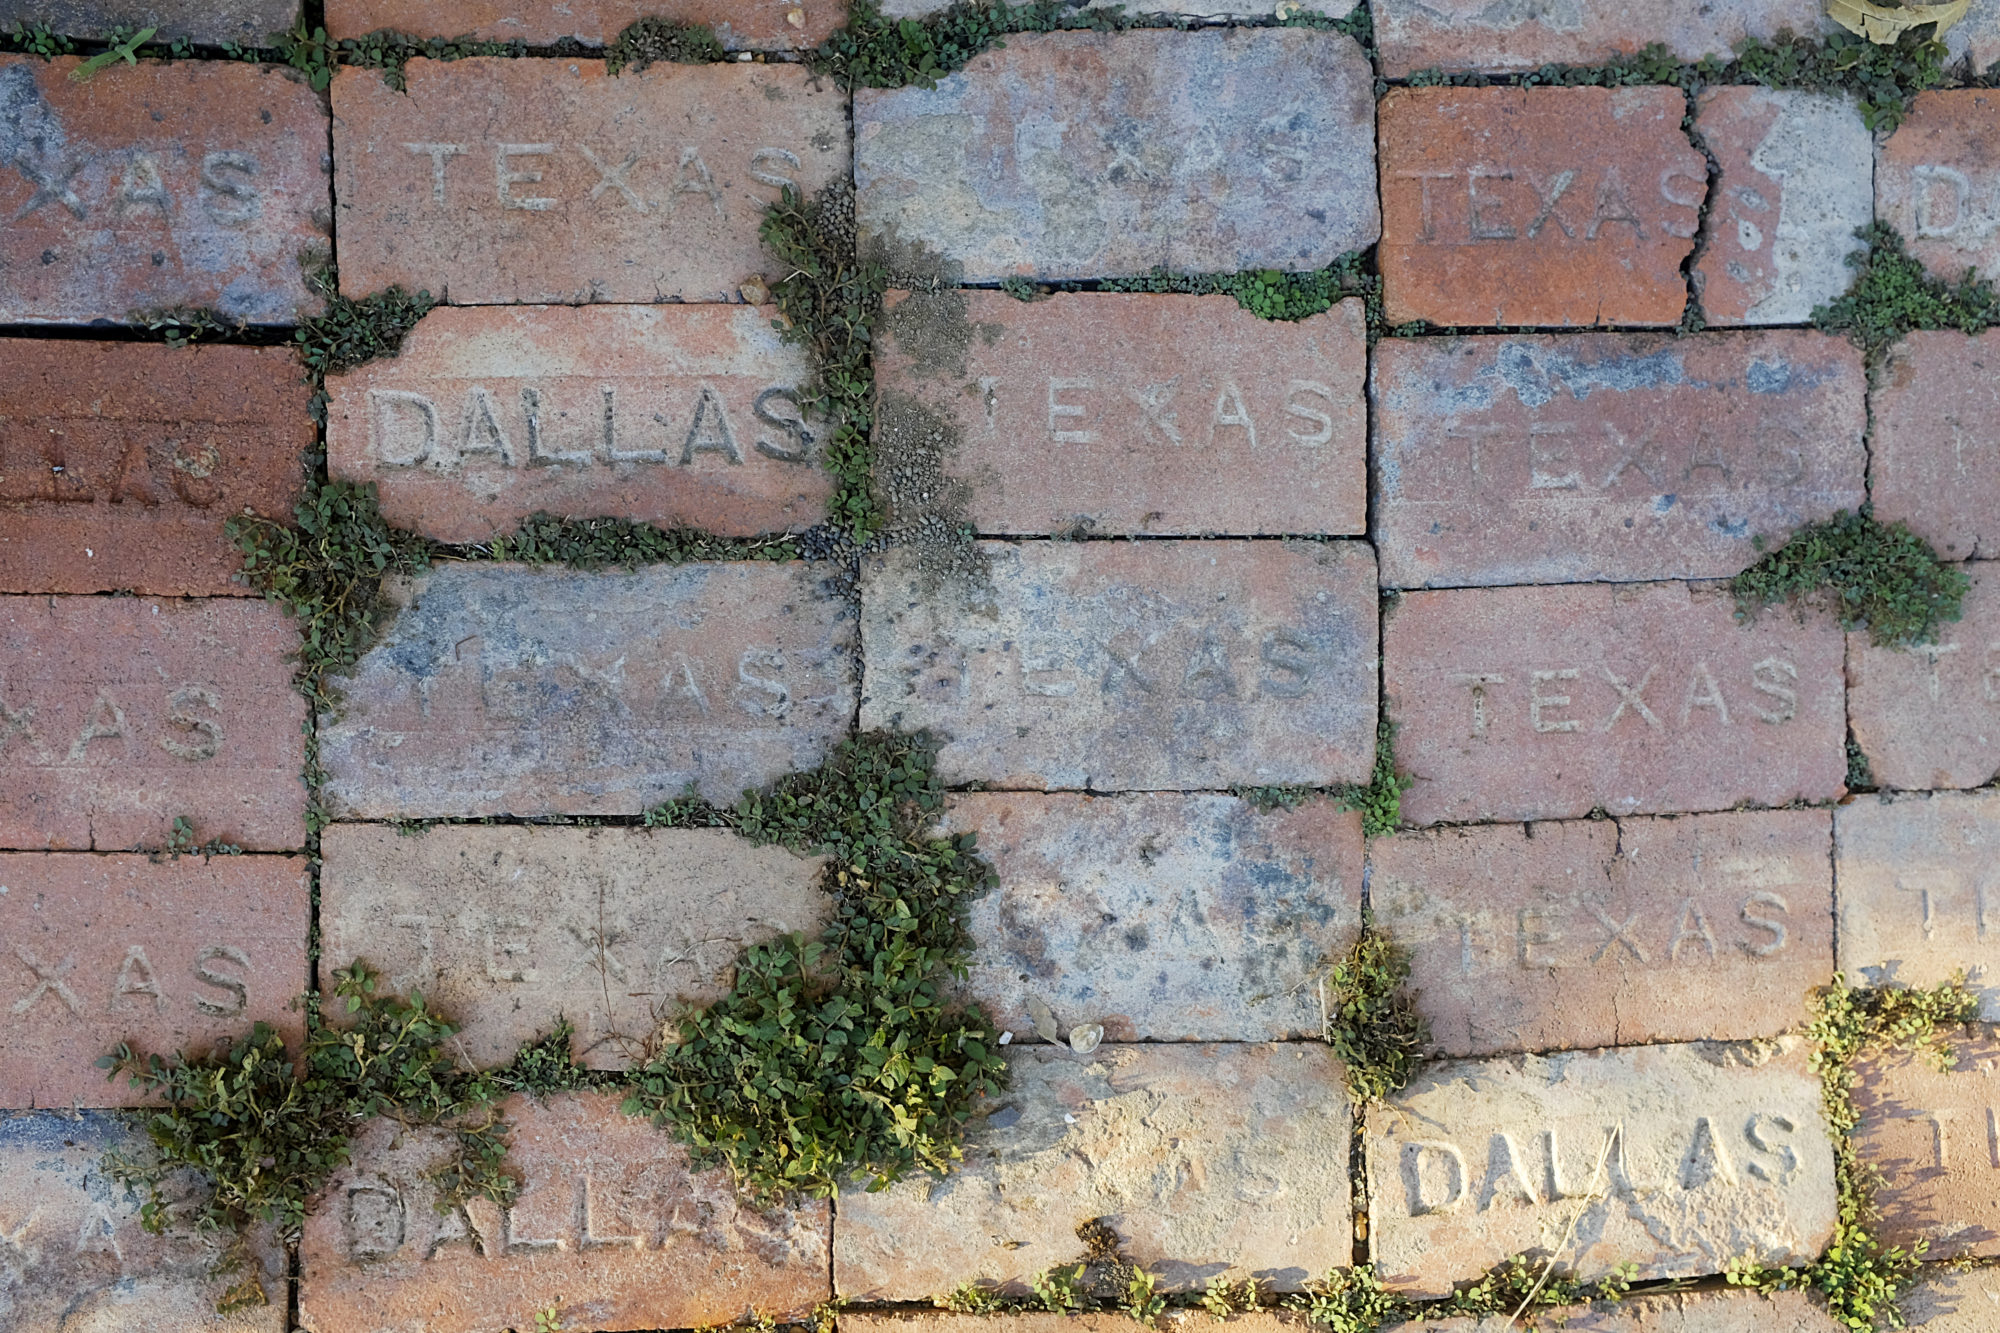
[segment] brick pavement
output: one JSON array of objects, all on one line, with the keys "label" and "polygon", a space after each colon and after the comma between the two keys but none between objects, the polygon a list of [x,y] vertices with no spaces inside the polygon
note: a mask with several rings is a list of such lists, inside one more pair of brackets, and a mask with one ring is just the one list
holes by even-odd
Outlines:
[{"label": "brick pavement", "polygon": [[[294,70],[219,57],[293,21],[287,4],[0,0],[0,27],[30,19],[83,39],[143,21],[201,48],[71,81],[77,60],[0,54],[0,1016],[0,1328],[117,1329],[438,1333],[711,1325],[857,1299],[854,1333],[969,1333],[931,1299],[973,1278],[1023,1296],[1099,1216],[1165,1291],[1257,1276],[1268,1296],[1365,1260],[1398,1292],[1431,1299],[1518,1253],[1582,1274],[1693,1278],[1703,1290],[1557,1311],[1572,1330],[1827,1333],[1818,1296],[1724,1291],[1730,1260],[1809,1261],[1835,1217],[1832,1139],[1801,1033],[1817,985],[1934,985],[1964,970],[1983,1008],[1951,1074],[1894,1056],[1864,1062],[1857,1149],[1883,1172],[1883,1235],[1991,1257],[2000,763],[2000,456],[1989,332],[1914,332],[1871,358],[1811,314],[1847,289],[1859,225],[1890,222],[1938,277],[2000,272],[2000,113],[1989,88],[1924,93],[1897,131],[1872,136],[1849,96],[1756,86],[1509,87],[1507,74],[1664,44],[1687,60],[1819,21],[1817,2],[1582,7],[1371,0],[1377,49],[1266,0],[1184,0],[1176,26],[1012,36],[933,88],[846,88],[803,58],[848,18],[837,0],[327,1],[329,32],[524,42],[529,54],[340,69],[322,94]],[[454,1059],[490,1067],[567,1021],[574,1058],[614,1080],[732,984],[743,948],[846,919],[856,867],[641,815],[687,794],[728,805],[875,727],[930,733],[948,793],[933,817],[992,865],[947,1004],[978,1003],[1005,1035],[1010,1086],[973,1107],[952,1173],[824,1200],[753,1198],[602,1090],[507,1100],[513,1204],[443,1198],[450,1132],[375,1119],[314,1202],[293,1252],[260,1231],[251,1258],[270,1306],[218,1315],[212,1237],[146,1233],[101,1158],[136,1143],[101,1112],[137,1099],[92,1062],[122,1039],[162,1053],[306,1022],[291,1000],[359,960],[458,1021]],[[1934,643],[1896,650],[1783,607],[1738,624],[1723,582],[1798,527],[1868,501],[1962,565],[1973,591]],[[331,478],[375,487],[387,522],[454,549],[386,584],[356,661],[304,698],[326,630],[254,597],[231,534],[310,495]],[[873,476],[834,477],[844,448],[758,230],[784,189],[853,184],[857,241],[890,286],[862,382],[829,386],[872,411]],[[1410,1088],[1355,1113],[1327,1045],[1328,979],[1365,919],[1410,949],[1425,1061]],[[568,567],[485,558],[536,513],[795,540],[804,558]],[[301,257],[333,246],[346,298],[401,284],[441,299],[394,356],[329,375],[323,420],[291,333],[321,306]],[[600,48],[639,16],[714,22],[728,61],[607,73]],[[1991,1333],[1992,1269],[1927,1274],[1905,1307],[1931,1333]],[[1295,321],[1262,319],[1278,280],[1352,254],[1383,286]],[[1356,810],[1383,723],[1407,787],[1394,831]],[[134,326],[174,305],[257,326],[176,349]],[[829,532],[869,486],[888,528],[859,552]],[[1951,49],[2000,57],[1991,0],[1978,0]],[[1244,303],[1143,274],[1249,273]],[[1240,1333],[1300,1333],[1294,1313],[1239,1316]]]}]

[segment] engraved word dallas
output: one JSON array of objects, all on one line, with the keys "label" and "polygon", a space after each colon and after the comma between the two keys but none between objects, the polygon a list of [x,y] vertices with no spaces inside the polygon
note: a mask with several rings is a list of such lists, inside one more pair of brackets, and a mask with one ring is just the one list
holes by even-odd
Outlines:
[{"label": "engraved word dallas", "polygon": [[541,468],[640,465],[696,466],[698,462],[736,467],[757,456],[787,464],[810,464],[815,436],[800,411],[798,390],[778,384],[748,391],[704,380],[637,385],[606,383],[561,389],[524,385],[495,390],[476,382],[448,391],[368,390],[369,453],[377,466],[453,472],[471,465]]},{"label": "engraved word dallas", "polygon": [[67,440],[58,423],[19,419],[20,436],[10,441],[3,428],[14,423],[0,416],[0,503],[105,503],[152,509],[164,504],[206,510],[222,497],[223,458],[216,444],[173,438],[151,438],[135,433],[123,440]]},{"label": "engraved word dallas", "polygon": [[1790,1142],[1800,1127],[1783,1114],[1760,1110],[1743,1116],[1697,1115],[1652,1143],[1635,1145],[1626,1124],[1579,1121],[1553,1124],[1532,1136],[1497,1130],[1480,1142],[1467,1137],[1412,1140],[1402,1142],[1399,1168],[1408,1216],[1553,1205],[1568,1200],[1613,1200],[1643,1208],[1648,1201],[1716,1186],[1729,1189],[1786,1186],[1801,1167],[1800,1153]]}]

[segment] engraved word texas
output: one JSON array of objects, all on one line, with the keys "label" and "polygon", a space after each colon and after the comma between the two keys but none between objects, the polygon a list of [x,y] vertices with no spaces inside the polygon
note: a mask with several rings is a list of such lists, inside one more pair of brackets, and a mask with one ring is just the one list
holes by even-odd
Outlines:
[{"label": "engraved word texas", "polygon": [[[1419,227],[1415,239],[1425,244],[1557,241],[1643,241],[1659,235],[1690,240],[1697,234],[1697,210],[1705,197],[1706,181],[1675,166],[1662,171],[1656,181],[1627,183],[1616,168],[1559,170],[1548,175],[1494,164],[1460,170],[1397,172],[1388,179],[1418,193]],[[1656,192],[1660,203],[1650,203],[1648,192]]]},{"label": "engraved word texas", "polygon": [[1536,971],[1581,967],[1693,965],[1720,961],[1727,954],[1765,960],[1782,954],[1790,942],[1788,899],[1778,893],[1763,888],[1744,895],[1733,913],[1712,918],[1700,899],[1684,895],[1679,901],[1622,906],[1586,898],[1521,908],[1510,919],[1497,921],[1490,913],[1462,914],[1453,919],[1459,938],[1461,972],[1474,973],[1476,954],[1505,950],[1520,968]]},{"label": "engraved word texas", "polygon": [[1597,1201],[1611,1198],[1643,1208],[1649,1199],[1719,1185],[1728,1189],[1784,1186],[1800,1168],[1799,1154],[1788,1142],[1799,1126],[1782,1114],[1757,1111],[1741,1118],[1693,1115],[1682,1130],[1658,1146],[1654,1173],[1634,1168],[1630,1131],[1622,1124],[1556,1123],[1529,1138],[1505,1131],[1491,1133],[1483,1143],[1468,1138],[1413,1140],[1401,1143],[1400,1171],[1408,1216],[1548,1205],[1571,1199]]},{"label": "engraved word texas", "polygon": [[101,686],[80,716],[63,717],[32,702],[9,704],[4,679],[0,679],[0,760],[45,767],[136,763],[157,751],[190,764],[214,760],[226,742],[221,719],[222,695],[214,685],[193,682],[170,686]]},{"label": "engraved word texas", "polygon": [[[59,956],[16,940],[8,949],[3,961],[17,965],[21,972],[16,995],[6,1012],[16,1023],[50,1016],[82,1019],[87,1008],[115,1014],[147,1006],[162,1014],[179,1003],[191,1002],[197,1013],[214,1018],[238,1015],[248,1008],[249,990],[247,980],[217,968],[218,963],[248,972],[252,963],[244,950],[228,944],[211,944],[197,950],[188,969],[194,982],[177,984],[157,971],[143,943],[129,943],[115,973],[90,979],[76,975],[77,959],[73,953]],[[208,988],[212,993],[192,989],[193,983]]]},{"label": "engraved word texas", "polygon": [[1464,672],[1450,678],[1467,691],[1466,719],[1469,738],[1492,739],[1501,721],[1512,722],[1524,713],[1533,734],[1578,736],[1605,735],[1620,726],[1689,733],[1699,728],[1725,729],[1751,719],[1774,726],[1790,722],[1797,716],[1797,667],[1774,654],[1750,666],[1747,679],[1730,679],[1729,693],[1706,661],[1696,661],[1683,678],[1663,679],[1659,664],[1616,670],[1601,664],[1591,669],[1567,667],[1521,672]]},{"label": "engraved word texas", "polygon": [[[551,163],[564,162],[572,169],[559,174],[576,178],[571,196],[602,209],[622,206],[640,215],[660,214],[672,219],[683,205],[727,219],[728,209],[724,193],[697,145],[683,145],[676,156],[642,160],[642,151],[549,142],[512,142],[483,145],[449,142],[407,142],[401,146],[424,167],[433,204],[450,203],[532,213],[556,210],[567,201],[552,193]],[[783,169],[800,170],[801,158],[790,150],[766,145],[749,154],[745,172],[758,183],[778,189],[797,184]]]},{"label": "engraved word texas", "polygon": [[[1103,439],[1115,408],[1124,411],[1123,429],[1152,445],[1167,447],[1212,447],[1235,444],[1254,450],[1260,445],[1259,416],[1263,425],[1262,442],[1267,445],[1287,440],[1302,447],[1317,448],[1333,440],[1338,395],[1327,385],[1311,379],[1288,379],[1281,404],[1260,405],[1256,415],[1237,383],[1224,379],[1209,402],[1206,393],[1185,418],[1178,403],[1184,376],[1175,375],[1161,382],[1114,387],[1099,376],[1048,377],[1046,399],[1047,430],[1052,443],[1091,445]],[[978,382],[990,432],[997,429],[1000,379],[982,376]]]},{"label": "engraved word texas", "polygon": [[648,397],[660,407],[634,428],[629,410],[621,420],[619,387],[608,383],[561,400],[552,389],[523,386],[516,397],[475,383],[465,388],[462,409],[447,418],[436,397],[407,390],[375,389],[368,391],[369,453],[380,467],[423,467],[450,472],[472,462],[486,462],[505,468],[639,464],[694,465],[700,455],[737,467],[754,455],[796,465],[810,462],[813,437],[799,411],[795,389],[770,385],[756,394],[750,411],[760,426],[750,430],[732,416],[725,395],[708,382],[695,382],[657,387]]}]

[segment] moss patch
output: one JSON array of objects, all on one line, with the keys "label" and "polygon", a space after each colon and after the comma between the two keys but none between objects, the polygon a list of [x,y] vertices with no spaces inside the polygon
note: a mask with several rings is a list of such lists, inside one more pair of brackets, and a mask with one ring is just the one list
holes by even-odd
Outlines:
[{"label": "moss patch", "polygon": [[725,60],[728,54],[708,26],[679,24],[667,19],[649,16],[640,18],[623,29],[605,50],[606,71],[615,76],[628,69],[637,73],[657,62],[692,64],[714,63]]},{"label": "moss patch", "polygon": [[1364,927],[1345,957],[1333,966],[1326,981],[1326,1012],[1324,1036],[1345,1067],[1349,1099],[1358,1107],[1387,1098],[1407,1085],[1419,1066],[1421,1049],[1429,1040],[1428,1026],[1416,1011],[1413,994],[1406,988],[1411,968],[1409,951],[1364,921]]},{"label": "moss patch", "polygon": [[1827,521],[1802,528],[1731,581],[1739,621],[1750,621],[1760,609],[1779,602],[1825,603],[1846,631],[1866,627],[1876,645],[1903,647],[1933,640],[1941,624],[1959,620],[1969,581],[1964,572],[1940,560],[1933,549],[1900,523],[1884,525],[1864,510],[1858,513],[1844,512]]}]

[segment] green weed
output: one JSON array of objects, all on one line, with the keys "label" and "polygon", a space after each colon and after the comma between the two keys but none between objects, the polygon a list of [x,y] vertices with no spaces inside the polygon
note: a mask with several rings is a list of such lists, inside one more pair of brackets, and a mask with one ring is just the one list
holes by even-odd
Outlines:
[{"label": "green weed", "polygon": [[628,69],[634,72],[642,71],[655,62],[692,64],[713,63],[727,59],[728,54],[707,25],[682,25],[663,18],[650,16],[640,18],[622,30],[604,52],[607,72],[615,76]]},{"label": "green weed", "polygon": [[1970,270],[1955,284],[1931,277],[1920,262],[1908,253],[1903,237],[1889,224],[1877,222],[1859,229],[1856,234],[1866,242],[1866,249],[1849,254],[1845,262],[1857,271],[1848,291],[1830,304],[1814,309],[1812,322],[1823,331],[1843,332],[1874,355],[1913,330],[1956,330],[1973,333],[2000,323],[2000,293]]},{"label": "green weed", "polygon": [[72,40],[43,24],[24,22],[14,29],[0,28],[0,52],[27,54],[47,60],[73,53],[76,48]]},{"label": "green weed", "polygon": [[957,1313],[978,1314],[998,1314],[1013,1308],[1013,1304],[995,1288],[980,1282],[968,1280],[948,1294],[933,1299],[934,1307]]},{"label": "green weed", "polygon": [[1333,966],[1327,979],[1324,1036],[1345,1067],[1349,1098],[1357,1107],[1384,1099],[1407,1085],[1419,1067],[1421,1047],[1429,1040],[1428,1026],[1417,1012],[1407,985],[1411,967],[1409,951],[1366,923],[1345,957]]},{"label": "green weed", "polygon": [[290,31],[276,36],[275,47],[280,61],[302,72],[316,91],[326,89],[339,65],[380,70],[385,83],[397,91],[406,90],[405,67],[411,59],[421,57],[444,62],[483,56],[519,57],[526,54],[526,43],[484,41],[466,34],[452,38],[420,38],[393,30],[378,30],[356,38],[331,40],[323,27],[311,27],[302,16]]},{"label": "green weed", "polygon": [[561,1322],[559,1304],[552,1304],[535,1312],[535,1326],[534,1333],[564,1333],[565,1326]]},{"label": "green weed", "polygon": [[1378,745],[1369,783],[1322,789],[1302,786],[1233,786],[1230,792],[1262,812],[1296,809],[1317,796],[1327,796],[1337,801],[1342,809],[1362,813],[1364,835],[1372,837],[1392,835],[1400,825],[1400,796],[1414,780],[1395,773],[1394,739],[1395,725],[1384,712],[1378,719]]},{"label": "green weed", "polygon": [[153,36],[157,29],[149,27],[129,35],[114,31],[107,49],[80,62],[68,75],[69,81],[77,83],[87,82],[98,73],[120,61],[136,67],[139,48]]},{"label": "green weed", "polygon": [[[1347,1269],[1331,1269],[1323,1279],[1308,1283],[1303,1294],[1291,1298],[1288,1306],[1304,1314],[1308,1321],[1325,1327],[1333,1333],[1372,1333],[1388,1319],[1416,1314],[1414,1306],[1383,1287],[1369,1264]],[[1203,1305],[1219,1318],[1238,1306],[1227,1299],[1212,1307],[1205,1295]],[[1240,1307],[1246,1310],[1253,1307],[1246,1303]],[[1254,1301],[1254,1280],[1250,1285]]]},{"label": "green weed", "polygon": [[1477,1281],[1458,1288],[1445,1302],[1434,1308],[1436,1317],[1460,1315],[1482,1318],[1495,1316],[1530,1319],[1534,1310],[1599,1301],[1620,1301],[1629,1291],[1638,1271],[1637,1264],[1625,1263],[1601,1280],[1588,1284],[1555,1267],[1553,1259],[1536,1265],[1520,1254],[1495,1267]]},{"label": "green weed", "polygon": [[1086,1279],[1088,1266],[1082,1262],[1071,1265],[1059,1265],[1035,1276],[1031,1282],[1031,1289],[1045,1311],[1063,1314],[1084,1312],[1095,1308],[1096,1302],[1088,1292]]},{"label": "green weed", "polygon": [[1829,604],[1844,630],[1866,627],[1876,645],[1904,647],[1933,640],[1940,625],[1958,620],[1969,581],[1962,571],[1941,561],[1931,547],[1901,523],[1884,525],[1864,509],[1859,513],[1843,512],[1826,521],[1798,529],[1780,548],[1764,555],[1730,582],[1739,621],[1749,621],[1761,608],[1787,601],[1822,601]]},{"label": "green weed", "polygon": [[[1199,1307],[1218,1320],[1225,1319],[1232,1314],[1249,1312],[1258,1308],[1261,1302],[1259,1287],[1261,1280],[1253,1276],[1234,1283],[1220,1274],[1209,1280],[1199,1298]],[[1331,1281],[1353,1270],[1337,1270],[1328,1276]]]},{"label": "green weed", "polygon": [[1167,1297],[1158,1291],[1158,1278],[1145,1270],[1133,1266],[1128,1276],[1120,1309],[1142,1325],[1153,1326],[1167,1307]]},{"label": "green weed", "polygon": [[768,793],[748,792],[731,812],[709,807],[701,813],[753,840],[831,856],[824,883],[834,898],[834,921],[816,942],[795,933],[744,952],[730,993],[712,1006],[677,1017],[677,1039],[636,1072],[625,1109],[672,1128],[704,1160],[727,1163],[741,1185],[759,1194],[793,1190],[830,1195],[851,1172],[885,1184],[914,1169],[943,1173],[959,1157],[958,1139],[976,1096],[997,1092],[1005,1075],[991,1026],[977,1009],[953,1011],[940,993],[947,976],[962,975],[970,945],[965,925],[968,902],[993,879],[970,837],[936,838],[927,831],[942,798],[926,739],[873,733],[847,740],[820,768],[786,777]]},{"label": "green weed", "polygon": [[1115,11],[1078,9],[1068,0],[1038,0],[1013,6],[1001,0],[963,0],[922,19],[891,19],[883,16],[878,0],[853,0],[847,24],[809,57],[814,68],[837,79],[844,88],[935,87],[937,80],[960,69],[980,53],[1004,46],[1003,37],[1016,33],[1067,30],[1113,31],[1127,25]]},{"label": "green weed", "polygon": [[305,320],[295,332],[295,342],[308,373],[318,379],[356,367],[376,359],[396,355],[404,338],[437,303],[426,290],[411,294],[398,285],[359,299],[340,294],[335,272],[325,254],[308,252],[300,260],[308,285],[325,303],[322,312]]},{"label": "green weed", "polygon": [[232,321],[212,308],[187,306],[186,305],[129,311],[127,317],[128,322],[162,335],[167,345],[178,349],[206,339],[239,335],[248,327],[245,321]]},{"label": "green weed", "polygon": [[797,543],[786,537],[751,539],[717,537],[692,528],[662,529],[653,525],[612,518],[573,519],[540,512],[523,521],[514,533],[493,539],[487,546],[492,558],[538,565],[557,564],[586,571],[612,567],[631,569],[648,565],[730,560],[789,560],[798,558]]},{"label": "green weed", "polygon": [[1227,295],[1236,299],[1241,307],[1263,319],[1297,321],[1324,312],[1345,297],[1359,295],[1369,300],[1371,311],[1379,315],[1379,278],[1367,272],[1361,252],[1348,252],[1323,269],[1305,273],[1260,270],[1215,274],[1187,274],[1158,269],[1136,277],[1107,280],[1097,285],[1101,291]]},{"label": "green weed", "polygon": [[190,818],[177,815],[173,820],[168,840],[161,854],[167,859],[178,859],[183,856],[198,855],[204,857],[242,855],[244,849],[239,845],[228,843],[216,838],[200,841]]}]

